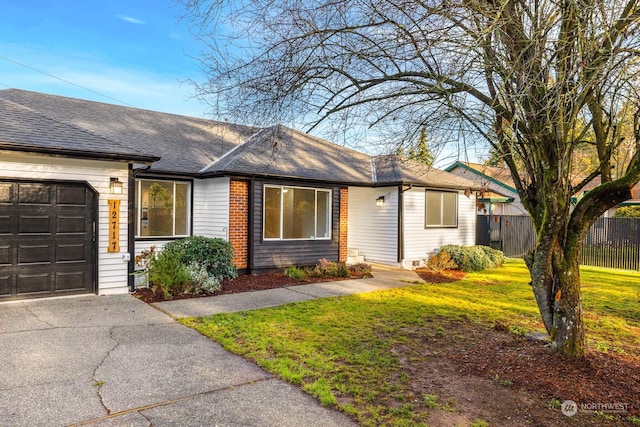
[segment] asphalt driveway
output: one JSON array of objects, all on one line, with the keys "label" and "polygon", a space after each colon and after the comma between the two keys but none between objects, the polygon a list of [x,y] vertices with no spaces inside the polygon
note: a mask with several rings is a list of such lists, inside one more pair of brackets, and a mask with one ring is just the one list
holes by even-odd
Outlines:
[{"label": "asphalt driveway", "polygon": [[285,426],[315,425],[330,426],[353,425],[349,419],[340,413],[321,407],[316,401],[295,387],[274,378],[254,365],[228,352],[196,332],[179,324],[170,317],[129,295],[93,296],[8,303],[0,303],[0,425],[5,426],[53,426],[76,425],[103,426]]}]

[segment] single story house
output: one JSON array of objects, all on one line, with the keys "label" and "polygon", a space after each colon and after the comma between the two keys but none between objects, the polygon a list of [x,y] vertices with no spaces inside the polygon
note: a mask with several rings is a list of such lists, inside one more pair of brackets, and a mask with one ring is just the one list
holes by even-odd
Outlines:
[{"label": "single story house", "polygon": [[406,266],[417,265],[442,244],[474,245],[476,206],[473,181],[389,156],[373,157],[282,126],[258,128],[13,89],[0,91],[0,300],[88,293],[125,293],[133,287],[134,256],[170,240],[195,235],[227,239],[233,246],[236,266],[246,273],[295,265],[314,265],[322,258],[344,262],[351,251],[370,261]]}]

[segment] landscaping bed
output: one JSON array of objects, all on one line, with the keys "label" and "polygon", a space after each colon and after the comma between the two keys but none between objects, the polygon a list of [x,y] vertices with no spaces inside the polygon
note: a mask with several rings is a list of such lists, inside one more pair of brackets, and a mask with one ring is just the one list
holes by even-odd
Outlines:
[{"label": "landscaping bed", "polygon": [[150,288],[139,288],[134,291],[133,295],[145,302],[150,303],[172,300],[206,297],[220,295],[255,291],[302,285],[313,283],[346,280],[372,277],[370,273],[366,273],[355,271],[350,271],[350,277],[336,277],[332,276],[316,277],[310,277],[305,280],[298,280],[287,277],[284,273],[280,272],[266,274],[245,274],[233,279],[225,279],[222,283],[221,289],[217,291],[197,293],[177,294],[167,299],[160,290],[155,292]]}]

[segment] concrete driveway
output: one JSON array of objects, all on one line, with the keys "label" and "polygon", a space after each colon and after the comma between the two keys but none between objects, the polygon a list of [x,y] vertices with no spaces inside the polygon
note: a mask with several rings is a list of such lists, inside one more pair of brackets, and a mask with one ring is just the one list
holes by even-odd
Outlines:
[{"label": "concrete driveway", "polygon": [[296,426],[304,425],[347,426],[353,424],[345,415],[322,407],[313,399],[295,387],[274,378],[249,362],[228,352],[196,332],[177,323],[172,318],[128,295],[113,296],[94,296],[7,303],[0,304],[0,426],[62,426],[66,425],[119,426]]}]

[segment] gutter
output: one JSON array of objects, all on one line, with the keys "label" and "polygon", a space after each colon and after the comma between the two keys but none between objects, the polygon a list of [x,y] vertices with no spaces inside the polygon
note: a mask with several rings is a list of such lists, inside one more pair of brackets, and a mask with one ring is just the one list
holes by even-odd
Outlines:
[{"label": "gutter", "polygon": [[0,143],[0,150],[4,150],[14,152],[27,153],[34,154],[34,153],[60,157],[67,157],[84,159],[99,160],[124,161],[133,161],[141,163],[152,163],[160,160],[160,157],[154,156],[149,156],[141,154],[112,153],[102,152],[89,152],[81,150],[73,150],[57,148],[28,145],[16,145],[4,143]]}]

